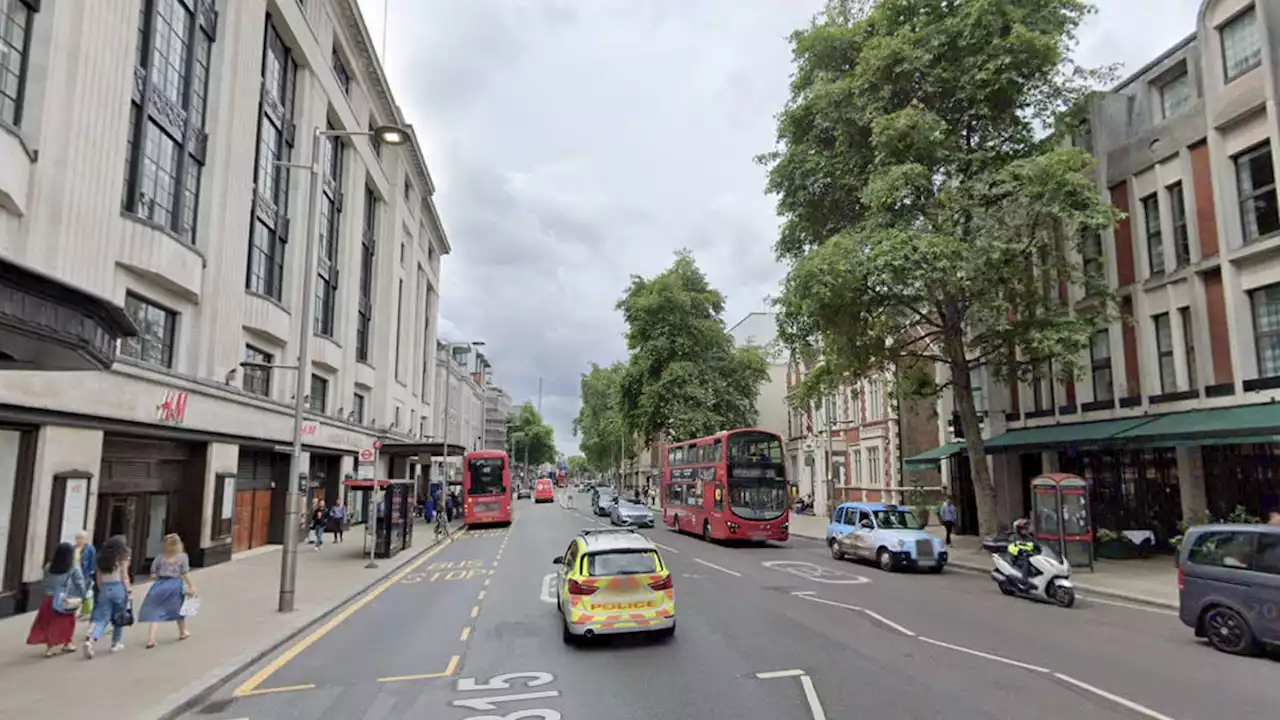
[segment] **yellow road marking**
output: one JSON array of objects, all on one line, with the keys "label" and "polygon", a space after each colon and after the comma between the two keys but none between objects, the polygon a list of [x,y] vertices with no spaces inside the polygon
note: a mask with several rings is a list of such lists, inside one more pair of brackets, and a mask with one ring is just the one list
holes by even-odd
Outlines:
[{"label": "yellow road marking", "polygon": [[428,679],[448,677],[454,673],[460,660],[460,656],[454,654],[451,658],[446,669],[442,672],[426,674],[387,677],[378,679],[378,682],[383,683],[402,681]]},{"label": "yellow road marking", "polygon": [[474,618],[478,617],[479,611],[480,610],[479,606],[473,606],[470,616]]},{"label": "yellow road marking", "polygon": [[[420,558],[411,562],[375,588],[353,603],[318,629],[274,659],[237,688],[233,693],[233,697],[241,697],[256,693],[265,693],[269,690],[257,690],[266,680],[292,660],[386,590],[400,581],[446,547],[452,542],[451,537],[427,552]],[[302,689],[302,686],[293,686],[287,689]]]},{"label": "yellow road marking", "polygon": [[481,590],[478,594],[478,600],[483,600],[485,596],[486,592],[487,591]]},{"label": "yellow road marking", "polygon": [[306,690],[313,689],[317,686],[314,684],[306,684],[302,685],[288,686],[283,687],[255,690],[241,693],[238,688],[235,694],[236,697],[244,697],[261,695]]},{"label": "yellow road marking", "polygon": [[471,632],[471,628],[472,627],[468,626],[463,628],[460,638],[460,642],[466,642]]}]

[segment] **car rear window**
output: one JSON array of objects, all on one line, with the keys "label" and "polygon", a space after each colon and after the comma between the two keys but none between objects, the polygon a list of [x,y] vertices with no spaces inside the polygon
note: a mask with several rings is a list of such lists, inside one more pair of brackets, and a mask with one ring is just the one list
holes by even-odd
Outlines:
[{"label": "car rear window", "polygon": [[587,574],[591,576],[610,576],[654,573],[658,571],[658,560],[656,554],[651,551],[627,551],[623,552],[595,553],[588,556]]}]

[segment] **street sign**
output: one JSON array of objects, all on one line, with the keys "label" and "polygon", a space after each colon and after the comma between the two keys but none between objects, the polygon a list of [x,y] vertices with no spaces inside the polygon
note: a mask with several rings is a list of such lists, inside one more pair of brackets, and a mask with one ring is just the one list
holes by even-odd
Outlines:
[{"label": "street sign", "polygon": [[373,446],[375,450],[381,450],[383,446],[383,443],[379,440],[375,440],[374,444]]},{"label": "street sign", "polygon": [[370,462],[374,461],[375,449],[365,448],[360,450],[359,455],[359,462]]}]

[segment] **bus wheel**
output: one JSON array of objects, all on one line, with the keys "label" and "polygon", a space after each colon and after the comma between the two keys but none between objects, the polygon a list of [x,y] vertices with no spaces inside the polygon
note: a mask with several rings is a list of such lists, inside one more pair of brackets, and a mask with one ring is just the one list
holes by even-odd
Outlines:
[{"label": "bus wheel", "polygon": [[712,542],[711,528],[710,527],[709,521],[704,521],[703,532],[703,537],[704,541],[708,542]]}]

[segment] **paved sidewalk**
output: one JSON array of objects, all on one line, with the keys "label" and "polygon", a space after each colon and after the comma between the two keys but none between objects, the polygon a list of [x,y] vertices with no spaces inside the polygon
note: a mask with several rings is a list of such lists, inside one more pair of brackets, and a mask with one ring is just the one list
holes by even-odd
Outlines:
[{"label": "paved sidewalk", "polygon": [[[1072,580],[1078,589],[1084,592],[1160,607],[1177,609],[1178,595],[1176,580],[1176,567],[1172,557],[1159,556],[1154,558],[1119,561],[1109,560],[1096,560],[1093,573],[1086,568],[1074,568]],[[979,538],[975,536],[953,536],[949,565],[958,569],[988,573],[991,567],[989,556],[981,547]],[[792,513],[790,517],[790,528],[792,535],[823,540],[828,523],[826,518]],[[940,526],[930,526],[927,531],[940,537],[945,533]]]},{"label": "paved sidewalk", "polygon": [[[145,650],[146,626],[140,624],[126,630],[124,651],[114,654],[107,652],[108,642],[99,643],[97,658],[88,662],[80,653],[45,660],[43,648],[24,645],[34,612],[0,620],[0,718],[88,718],[102,715],[104,698],[110,697],[110,716],[121,718],[158,718],[273,649],[435,544],[430,525],[420,521],[414,529],[414,547],[389,560],[378,560],[378,569],[365,569],[367,558],[362,552],[363,528],[347,534],[348,543],[331,544],[327,535],[324,550],[317,552],[308,544],[300,544],[295,612],[283,615],[276,611],[280,563],[280,546],[271,546],[237,556],[230,562],[194,571],[193,579],[202,599],[200,614],[189,623],[191,638],[178,644],[174,624],[161,626],[156,649]],[[149,584],[135,585],[134,604],[139,608]],[[81,639],[88,624],[81,623],[77,635]]]}]

